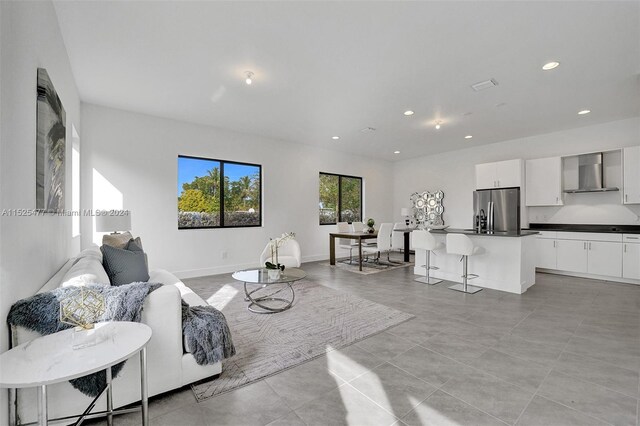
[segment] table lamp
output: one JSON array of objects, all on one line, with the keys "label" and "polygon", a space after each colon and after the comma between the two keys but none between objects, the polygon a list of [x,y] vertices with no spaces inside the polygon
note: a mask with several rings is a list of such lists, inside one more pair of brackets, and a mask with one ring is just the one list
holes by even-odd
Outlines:
[{"label": "table lamp", "polygon": [[113,210],[115,211],[102,212],[106,214],[97,215],[96,220],[96,232],[111,232],[112,234],[116,234],[120,231],[127,231],[131,230],[131,216],[129,211],[121,210]]},{"label": "table lamp", "polygon": [[405,217],[405,222],[406,226],[409,226],[410,224],[410,216],[409,209],[407,208],[401,208],[401,216]]}]

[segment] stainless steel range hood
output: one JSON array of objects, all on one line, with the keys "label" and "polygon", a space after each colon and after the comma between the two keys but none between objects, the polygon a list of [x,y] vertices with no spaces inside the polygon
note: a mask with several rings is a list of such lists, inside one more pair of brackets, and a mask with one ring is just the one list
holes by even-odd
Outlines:
[{"label": "stainless steel range hood", "polygon": [[578,188],[565,190],[564,193],[604,192],[619,191],[619,188],[615,187],[607,187],[604,185],[603,162],[603,154],[601,153],[584,154],[578,156]]}]

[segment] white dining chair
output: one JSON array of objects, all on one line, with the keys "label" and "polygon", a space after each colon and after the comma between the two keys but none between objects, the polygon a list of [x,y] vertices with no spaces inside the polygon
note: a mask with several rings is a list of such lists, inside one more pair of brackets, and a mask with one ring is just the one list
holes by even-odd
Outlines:
[{"label": "white dining chair", "polygon": [[[339,238],[338,240],[339,248],[349,250],[349,264],[352,264],[353,256],[353,249],[358,247],[358,243],[354,243],[354,240],[345,238]],[[353,233],[353,226],[346,222],[338,222],[337,225],[339,233]]]},{"label": "white dining chair", "polygon": [[364,223],[362,222],[352,222],[352,225],[354,232],[363,232],[364,228]]},{"label": "white dining chair", "polygon": [[377,247],[379,255],[386,253],[387,255],[387,261],[392,264],[398,264],[398,262],[393,262],[390,258],[390,254],[393,249],[392,243],[393,223],[382,223],[380,226],[377,237]]},{"label": "white dining chair", "polygon": [[404,233],[394,231],[397,229],[404,229],[408,226],[404,223],[399,222],[394,224],[393,228],[394,230],[392,233],[392,248],[394,251],[398,251],[402,252],[404,249]]},{"label": "white dining chair", "polygon": [[[372,241],[370,240],[362,240],[362,245],[361,250],[364,257],[364,262],[369,262],[369,255],[374,255],[374,261],[379,264],[379,250],[376,242],[370,243],[364,243],[367,241]],[[354,249],[359,250],[358,244],[356,242]]]}]

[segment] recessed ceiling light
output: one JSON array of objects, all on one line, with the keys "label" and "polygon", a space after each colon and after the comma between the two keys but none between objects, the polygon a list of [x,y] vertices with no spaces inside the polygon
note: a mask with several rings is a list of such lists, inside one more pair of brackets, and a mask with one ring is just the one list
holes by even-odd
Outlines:
[{"label": "recessed ceiling light", "polygon": [[251,85],[252,83],[252,78],[254,74],[252,71],[245,71],[245,78],[246,76],[245,82],[247,85]]},{"label": "recessed ceiling light", "polygon": [[546,71],[546,70],[550,70],[554,69],[560,65],[560,63],[556,61],[551,61],[553,62],[549,62],[543,65],[542,69]]},{"label": "recessed ceiling light", "polygon": [[341,138],[338,136],[332,136],[333,141],[334,140],[337,140]]},{"label": "recessed ceiling light", "polygon": [[468,139],[470,139],[474,137],[471,135],[467,135],[463,138]]},{"label": "recessed ceiling light", "polygon": [[409,116],[414,115],[414,111],[410,110],[408,110],[404,112],[405,117],[406,116]]},{"label": "recessed ceiling light", "polygon": [[399,154],[400,152],[401,151],[396,151],[398,150],[394,151],[394,154]]},{"label": "recessed ceiling light", "polygon": [[580,111],[579,110],[578,114],[581,115],[589,114],[591,111],[587,109],[585,109]]}]

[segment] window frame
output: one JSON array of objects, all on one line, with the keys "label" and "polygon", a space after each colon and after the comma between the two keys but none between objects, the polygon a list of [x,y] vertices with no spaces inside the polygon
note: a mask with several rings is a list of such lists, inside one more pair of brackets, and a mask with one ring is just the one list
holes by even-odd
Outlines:
[{"label": "window frame", "polygon": [[[219,212],[220,216],[220,226],[214,226],[181,227],[178,219],[178,230],[218,229],[247,228],[263,227],[263,184],[262,165],[258,164],[227,160],[196,156],[178,154],[178,159],[183,158],[218,162],[220,165],[220,208]],[[225,163],[246,166],[257,167],[259,170],[260,185],[259,198],[260,213],[259,218],[259,224],[251,225],[232,225],[226,226],[224,225],[225,199],[225,180],[224,167]],[[176,211],[179,213],[179,209]]]},{"label": "window frame", "polygon": [[337,225],[338,222],[342,222],[341,218],[342,212],[342,178],[359,179],[360,183],[360,205],[361,215],[360,220],[363,221],[364,214],[363,191],[363,177],[341,174],[325,172],[319,172],[319,180],[321,175],[338,176],[338,202],[337,221],[333,223],[320,223],[320,217],[319,220],[319,225],[323,226],[326,225]]}]

